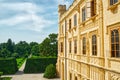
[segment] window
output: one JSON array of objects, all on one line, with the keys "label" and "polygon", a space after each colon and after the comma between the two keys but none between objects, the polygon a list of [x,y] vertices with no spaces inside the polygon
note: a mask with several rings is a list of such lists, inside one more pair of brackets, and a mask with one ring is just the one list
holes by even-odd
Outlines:
[{"label": "window", "polygon": [[96,13],[96,0],[92,0],[91,3],[91,16],[94,16]]},{"label": "window", "polygon": [[63,42],[61,42],[61,46],[59,47],[61,47],[60,51],[63,52]]},{"label": "window", "polygon": [[85,6],[82,10],[82,21],[85,21],[86,19],[86,10]]},{"label": "window", "polygon": [[92,38],[92,55],[97,55],[97,40],[96,35],[93,35]]},{"label": "window", "polygon": [[71,29],[71,19],[69,19],[69,29]]},{"label": "window", "polygon": [[63,33],[63,24],[61,27],[61,33]]},{"label": "window", "polygon": [[72,80],[72,74],[70,72],[69,76],[70,80]]},{"label": "window", "polygon": [[74,17],[74,26],[77,26],[77,14],[75,14]]},{"label": "window", "polygon": [[71,40],[69,43],[69,53],[71,53],[71,46],[72,48],[71,44]]},{"label": "window", "polygon": [[74,40],[74,53],[77,53],[77,40]]},{"label": "window", "polygon": [[87,38],[83,37],[83,54],[86,54],[86,39]]},{"label": "window", "polygon": [[111,33],[111,57],[120,57],[120,44],[119,35],[119,31],[115,29],[116,30],[112,30]]},{"label": "window", "polygon": [[76,76],[75,79],[76,80],[78,80]]},{"label": "window", "polygon": [[110,0],[110,5],[113,5],[119,1],[117,0]]}]

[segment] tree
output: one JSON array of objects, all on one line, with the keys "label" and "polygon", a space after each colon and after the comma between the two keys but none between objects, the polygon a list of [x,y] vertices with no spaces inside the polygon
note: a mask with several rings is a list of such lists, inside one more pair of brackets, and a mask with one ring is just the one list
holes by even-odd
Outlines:
[{"label": "tree", "polygon": [[31,50],[31,53],[36,56],[39,56],[40,54],[40,52],[39,45],[34,45]]},{"label": "tree", "polygon": [[3,49],[2,49],[0,53],[0,57],[5,58],[10,57],[10,52],[5,48]]},{"label": "tree", "polygon": [[15,53],[18,53],[20,57],[24,57],[25,55],[29,55],[30,53],[30,48],[29,44],[25,41],[20,41],[20,42],[16,44],[15,49]]},{"label": "tree", "polygon": [[41,55],[48,56],[57,56],[57,34],[51,33],[53,34],[50,34],[47,38],[46,37],[40,45],[40,51]]},{"label": "tree", "polygon": [[15,44],[11,41],[13,40],[9,39],[8,40],[6,44],[6,49],[12,53],[14,52],[14,46]]}]

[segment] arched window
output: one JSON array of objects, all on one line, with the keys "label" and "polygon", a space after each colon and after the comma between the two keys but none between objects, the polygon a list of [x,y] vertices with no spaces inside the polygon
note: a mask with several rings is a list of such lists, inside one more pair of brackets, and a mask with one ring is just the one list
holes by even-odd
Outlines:
[{"label": "arched window", "polygon": [[93,35],[92,38],[92,55],[97,55],[97,40],[96,35]]},{"label": "arched window", "polygon": [[112,30],[111,33],[111,57],[120,57],[120,46],[119,35],[119,31],[115,29],[116,30]]},{"label": "arched window", "polygon": [[83,54],[86,54],[86,39],[87,38],[83,37]]}]

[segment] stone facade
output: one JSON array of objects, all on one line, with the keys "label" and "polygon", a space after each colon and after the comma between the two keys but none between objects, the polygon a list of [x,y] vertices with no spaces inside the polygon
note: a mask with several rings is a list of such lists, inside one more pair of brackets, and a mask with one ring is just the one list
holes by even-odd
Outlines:
[{"label": "stone facade", "polygon": [[59,5],[58,9],[59,13],[59,20],[58,49],[58,55],[57,66],[58,74],[61,78],[61,80],[120,80],[120,31],[120,0],[74,0],[71,6],[66,10],[66,6],[64,5]]}]

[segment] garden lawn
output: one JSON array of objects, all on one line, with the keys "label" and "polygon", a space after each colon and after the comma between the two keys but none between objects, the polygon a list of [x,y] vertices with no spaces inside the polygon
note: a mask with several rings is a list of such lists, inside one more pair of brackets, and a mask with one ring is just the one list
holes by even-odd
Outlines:
[{"label": "garden lawn", "polygon": [[0,80],[11,80],[13,78],[11,77],[4,77],[0,78]]},{"label": "garden lawn", "polygon": [[25,58],[18,58],[16,59],[18,68],[20,68],[24,62],[25,60]]}]

